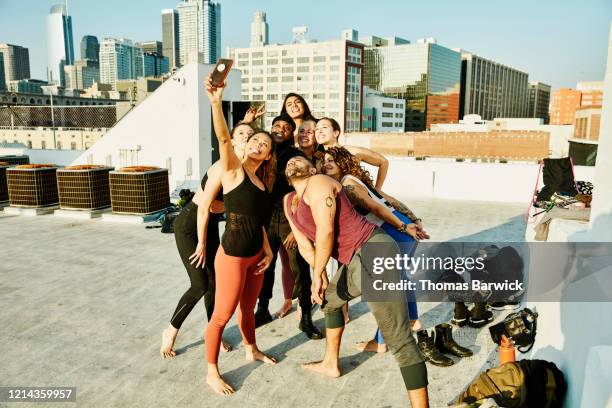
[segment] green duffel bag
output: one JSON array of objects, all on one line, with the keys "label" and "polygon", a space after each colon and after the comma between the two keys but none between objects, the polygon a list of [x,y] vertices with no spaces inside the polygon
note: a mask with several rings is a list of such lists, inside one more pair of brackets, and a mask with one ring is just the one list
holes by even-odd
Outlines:
[{"label": "green duffel bag", "polygon": [[458,400],[459,403],[473,403],[480,400],[488,398],[492,398],[496,401],[498,405],[507,408],[518,408],[527,406],[527,390],[525,384],[525,376],[523,371],[517,362],[508,362],[499,367],[492,368],[480,374],[468,387],[461,395]]}]

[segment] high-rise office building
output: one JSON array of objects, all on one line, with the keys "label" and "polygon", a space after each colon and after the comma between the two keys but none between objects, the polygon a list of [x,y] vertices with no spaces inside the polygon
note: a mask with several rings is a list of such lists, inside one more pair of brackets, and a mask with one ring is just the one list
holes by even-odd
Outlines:
[{"label": "high-rise office building", "polygon": [[549,109],[551,93],[551,86],[540,82],[529,82],[529,108],[528,117],[535,118],[539,118],[543,119],[545,124],[549,124]]},{"label": "high-rise office building", "polygon": [[251,36],[250,47],[252,48],[264,46],[269,44],[269,28],[268,24],[266,20],[266,13],[261,11],[256,11],[254,14],[253,21],[251,24]]},{"label": "high-rise office building", "polygon": [[170,69],[180,67],[179,44],[179,25],[178,12],[173,9],[164,9],[162,12],[162,55],[168,58]]},{"label": "high-rise office building", "polygon": [[179,54],[180,64],[184,65],[191,62],[198,62],[206,64],[214,64],[221,55],[221,5],[208,0],[185,0],[177,6],[179,18]]},{"label": "high-rise office building", "polygon": [[89,60],[88,58],[83,60],[78,60],[72,65],[68,65],[64,67],[65,85],[66,89],[85,89],[90,87],[95,82],[100,82],[100,70],[98,61]]},{"label": "high-rise office building", "polygon": [[48,82],[54,84],[64,86],[64,66],[74,64],[74,52],[71,16],[67,15],[67,10],[64,4],[57,4],[52,7],[47,18],[47,36],[48,58]]},{"label": "high-rise office building", "polygon": [[0,53],[3,57],[4,73],[4,80],[7,85],[9,81],[11,81],[30,78],[30,70],[29,53],[28,48],[10,44],[2,43],[0,46]]},{"label": "high-rise office building", "polygon": [[85,35],[82,39],[80,45],[80,50],[81,60],[87,59],[93,61],[99,61],[99,54],[100,46],[98,40],[96,36],[89,35]]},{"label": "high-rise office building", "polygon": [[492,120],[496,118],[523,118],[528,116],[529,110],[528,79],[527,73],[494,61],[489,60],[474,54],[462,51],[461,56],[462,60],[461,79],[461,96],[460,117],[470,114],[478,114],[485,120]]},{"label": "high-rise office building", "polygon": [[0,91],[6,90],[5,74],[4,69],[4,60],[3,53],[0,52]]},{"label": "high-rise office building", "polygon": [[163,52],[163,46],[161,41],[147,41],[145,42],[140,42],[136,43],[136,46],[141,48],[143,52],[143,54],[156,54],[160,56],[164,55]]},{"label": "high-rise office building", "polygon": [[265,101],[266,107],[265,127],[269,128],[274,117],[280,113],[285,95],[290,92],[297,92],[304,97],[315,117],[327,116],[336,119],[345,131],[359,131],[361,127],[362,99],[363,45],[345,40],[332,40],[328,41],[281,45],[268,45],[263,47],[231,49],[228,56],[236,61],[234,67],[242,71],[242,99],[248,101]]},{"label": "high-rise office building", "polygon": [[461,53],[431,42],[425,42],[414,44],[402,43],[406,40],[394,41],[377,41],[373,39],[377,46],[365,48],[365,66],[364,85],[390,96],[405,99],[405,131],[422,131],[437,123],[457,123],[459,119],[459,108],[461,65]]},{"label": "high-rise office building", "polygon": [[102,41],[100,51],[100,81],[105,84],[111,84],[115,90],[115,85],[117,80],[126,79],[135,79],[143,76],[143,56],[142,49],[135,46],[131,40],[125,39],[106,38]]},{"label": "high-rise office building", "polygon": [[146,51],[143,55],[143,77],[159,77],[169,72],[169,59],[156,53],[146,53]]},{"label": "high-rise office building", "polygon": [[557,125],[574,125],[576,111],[581,105],[581,92],[570,88],[562,88],[552,93],[552,101],[550,111],[550,124]]}]

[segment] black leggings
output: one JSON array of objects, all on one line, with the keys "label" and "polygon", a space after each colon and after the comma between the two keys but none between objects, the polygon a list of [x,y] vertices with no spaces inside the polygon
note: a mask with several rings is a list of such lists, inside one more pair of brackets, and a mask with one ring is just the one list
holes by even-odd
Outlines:
[{"label": "black leggings", "polygon": [[186,318],[198,301],[203,297],[208,319],[212,316],[215,298],[215,282],[214,259],[219,246],[219,215],[210,213],[206,234],[206,256],[205,265],[198,268],[191,264],[189,258],[194,252],[198,244],[197,231],[197,216],[198,206],[191,201],[181,212],[177,217],[174,223],[175,239],[179,254],[187,271],[191,284],[190,288],[185,292],[179,301],[170,322],[174,328],[179,329]]}]

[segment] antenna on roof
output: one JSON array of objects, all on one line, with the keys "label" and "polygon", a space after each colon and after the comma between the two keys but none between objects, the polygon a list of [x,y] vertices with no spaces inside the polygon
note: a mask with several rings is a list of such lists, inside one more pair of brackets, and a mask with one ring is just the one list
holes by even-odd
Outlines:
[{"label": "antenna on roof", "polygon": [[65,3],[66,15],[69,15],[68,10],[68,0],[65,0]]}]

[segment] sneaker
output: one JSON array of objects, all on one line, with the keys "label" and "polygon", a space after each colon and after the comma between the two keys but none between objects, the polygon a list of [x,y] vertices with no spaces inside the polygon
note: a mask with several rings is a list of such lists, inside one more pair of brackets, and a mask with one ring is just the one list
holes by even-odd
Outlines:
[{"label": "sneaker", "polygon": [[488,306],[492,309],[497,311],[510,310],[515,310],[519,308],[519,302],[493,302]]}]

